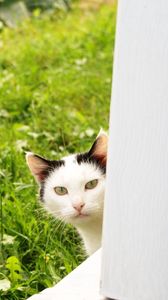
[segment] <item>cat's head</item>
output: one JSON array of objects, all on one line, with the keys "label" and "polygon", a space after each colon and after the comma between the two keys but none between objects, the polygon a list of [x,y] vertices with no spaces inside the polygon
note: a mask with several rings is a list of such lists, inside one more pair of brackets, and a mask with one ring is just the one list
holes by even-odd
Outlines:
[{"label": "cat's head", "polygon": [[46,209],[56,217],[74,225],[77,225],[98,218],[102,218],[105,183],[106,162],[107,152],[107,141],[108,139],[106,133],[100,132],[89,151],[81,154],[70,155],[59,160],[49,160],[32,153],[27,153],[26,157],[27,163],[33,175],[40,186],[40,198]]}]

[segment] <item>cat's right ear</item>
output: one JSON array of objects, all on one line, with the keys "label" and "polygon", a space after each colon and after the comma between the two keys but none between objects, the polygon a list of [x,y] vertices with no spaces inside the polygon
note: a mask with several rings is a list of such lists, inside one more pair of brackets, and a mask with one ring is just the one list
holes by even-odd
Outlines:
[{"label": "cat's right ear", "polygon": [[108,140],[108,136],[106,132],[105,132],[101,129],[98,135],[91,148],[89,152],[89,156],[95,158],[99,163],[102,167],[104,167],[106,166],[107,156]]},{"label": "cat's right ear", "polygon": [[49,167],[50,169],[49,161],[48,161],[42,157],[39,156],[30,152],[29,152],[27,153],[26,154],[26,160],[29,168],[31,172],[35,178],[38,183],[39,183],[43,182],[48,173]]}]

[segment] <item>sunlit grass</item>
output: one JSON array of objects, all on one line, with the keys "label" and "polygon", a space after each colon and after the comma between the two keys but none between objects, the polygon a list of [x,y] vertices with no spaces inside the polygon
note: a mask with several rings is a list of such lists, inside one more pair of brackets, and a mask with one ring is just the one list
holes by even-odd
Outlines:
[{"label": "sunlit grass", "polygon": [[[0,155],[1,229],[1,233],[5,238],[1,241],[0,270],[0,280],[5,279],[11,282],[11,287],[4,291],[0,291],[0,299],[25,299],[30,295],[54,284],[78,265],[85,257],[80,240],[74,229],[54,220],[43,211],[37,201],[37,188],[25,164],[24,151],[30,150],[53,159],[58,158],[68,153],[77,152],[87,149],[101,127],[107,129],[111,88],[111,79],[115,24],[115,7],[105,5],[96,10],[81,10],[77,7],[68,13],[61,13],[49,16],[45,15],[29,20],[16,29],[5,29],[0,35]],[[18,271],[14,260],[7,265],[7,259],[12,256],[16,257],[20,266]],[[19,274],[18,279],[15,273]]]}]

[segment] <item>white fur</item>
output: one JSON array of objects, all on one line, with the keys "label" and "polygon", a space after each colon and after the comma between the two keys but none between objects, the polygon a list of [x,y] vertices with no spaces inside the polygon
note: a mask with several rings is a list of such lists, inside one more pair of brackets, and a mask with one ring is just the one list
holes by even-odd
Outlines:
[{"label": "white fur", "polygon": [[[105,185],[105,175],[103,175],[100,169],[96,167],[96,165],[88,163],[82,163],[79,165],[76,160],[74,155],[70,155],[70,156],[63,158],[65,162],[65,166],[61,166],[60,168],[54,170],[45,181],[44,190],[44,204],[47,210],[52,213],[55,217],[65,221],[65,222],[73,224],[75,226],[82,237],[87,251],[89,255],[96,251],[101,245],[102,220],[103,210],[103,205]],[[53,189],[58,186],[62,186],[67,188],[68,194],[62,196],[55,194],[57,193]],[[96,187],[90,190],[85,190],[85,184],[94,179],[98,179],[98,183]],[[80,203],[85,204],[81,212],[88,216],[79,216],[77,210],[72,206]]]}]

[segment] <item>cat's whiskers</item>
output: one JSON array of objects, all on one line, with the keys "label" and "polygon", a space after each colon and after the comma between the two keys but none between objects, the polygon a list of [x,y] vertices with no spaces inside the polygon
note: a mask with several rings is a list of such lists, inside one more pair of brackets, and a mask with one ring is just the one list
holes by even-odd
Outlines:
[{"label": "cat's whiskers", "polygon": [[[64,213],[63,209],[58,209],[60,210],[56,209],[58,210],[53,210],[50,212],[56,216],[54,217],[58,217],[58,218],[66,216],[68,213]],[[66,210],[67,212],[67,209]]]},{"label": "cat's whiskers", "polygon": [[[62,209],[57,209],[50,212],[50,214],[47,214],[45,208],[46,207],[40,207],[36,209],[36,212],[41,215],[41,211],[43,213],[45,218],[51,223],[49,224],[58,224],[58,229],[61,225],[62,224],[67,223],[68,219],[70,219],[79,216],[75,214],[75,211],[72,211],[70,208],[69,211],[66,207],[65,211],[61,210]],[[103,210],[99,205],[95,204],[90,207],[87,207],[86,211],[85,208],[83,212],[89,215],[93,213],[95,215],[97,212],[100,216],[102,214]],[[58,230],[57,227],[56,229]]]},{"label": "cat's whiskers", "polygon": [[[100,209],[99,205],[95,204],[96,205],[91,205],[90,207],[86,207],[86,210],[89,211],[96,211]],[[84,208],[84,210],[85,210],[85,209]]]},{"label": "cat's whiskers", "polygon": [[99,210],[103,210],[103,208],[98,205],[94,206],[93,208],[93,206],[88,209]]}]

